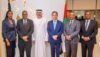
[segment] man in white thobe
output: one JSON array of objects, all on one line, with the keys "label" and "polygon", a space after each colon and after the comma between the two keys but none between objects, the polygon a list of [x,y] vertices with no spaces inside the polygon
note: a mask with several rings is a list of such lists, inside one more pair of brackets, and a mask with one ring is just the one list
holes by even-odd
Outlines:
[{"label": "man in white thobe", "polygon": [[35,44],[35,57],[47,57],[46,54],[46,44],[48,40],[47,37],[48,39],[47,32],[47,23],[46,19],[42,17],[42,10],[41,9],[37,9],[36,12],[36,17],[37,18],[33,19],[34,25],[34,30],[33,37],[33,41]]}]

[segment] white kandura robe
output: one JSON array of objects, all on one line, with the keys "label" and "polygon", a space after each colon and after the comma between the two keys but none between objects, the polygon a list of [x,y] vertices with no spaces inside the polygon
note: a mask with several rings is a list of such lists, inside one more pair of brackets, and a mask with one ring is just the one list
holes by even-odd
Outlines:
[{"label": "white kandura robe", "polygon": [[34,20],[33,18],[34,26],[34,31],[33,35],[32,40],[35,40],[35,57],[47,57],[46,52],[46,46],[45,41],[48,41],[47,28],[47,22],[45,18],[37,19],[36,17]]}]

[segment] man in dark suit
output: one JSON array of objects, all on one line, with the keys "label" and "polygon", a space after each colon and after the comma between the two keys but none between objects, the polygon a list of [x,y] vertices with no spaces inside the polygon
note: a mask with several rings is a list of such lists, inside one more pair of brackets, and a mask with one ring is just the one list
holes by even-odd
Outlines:
[{"label": "man in dark suit", "polygon": [[27,57],[31,57],[31,51],[32,41],[31,37],[33,32],[33,24],[32,20],[28,19],[27,17],[28,15],[27,11],[23,11],[22,14],[22,19],[18,20],[17,25],[18,39],[18,44],[20,55],[20,57],[24,57],[24,51],[26,51],[26,55]]},{"label": "man in dark suit", "polygon": [[85,14],[85,20],[81,22],[81,26],[80,35],[81,36],[80,41],[82,45],[81,44],[82,48],[82,57],[87,57],[86,53],[87,55],[87,50],[88,52],[88,57],[93,57],[93,53],[94,45],[96,42],[96,37],[98,30],[98,26],[96,21],[91,19],[91,12],[90,11],[86,11]]},{"label": "man in dark suit", "polygon": [[75,14],[76,13],[73,12],[69,13],[68,23],[67,21],[64,25],[64,29],[65,43],[66,53],[66,57],[77,57],[77,48],[79,40],[78,42],[78,36],[80,29],[80,22],[76,20],[75,19]]},{"label": "man in dark suit", "polygon": [[51,57],[55,57],[55,53],[56,53],[56,57],[59,57],[60,53],[60,49],[61,43],[62,42],[61,39],[61,35],[63,31],[63,23],[61,21],[57,20],[58,18],[58,13],[55,11],[53,11],[52,14],[52,19],[54,20],[49,21],[48,24],[47,28],[49,37],[49,40],[51,48]]}]

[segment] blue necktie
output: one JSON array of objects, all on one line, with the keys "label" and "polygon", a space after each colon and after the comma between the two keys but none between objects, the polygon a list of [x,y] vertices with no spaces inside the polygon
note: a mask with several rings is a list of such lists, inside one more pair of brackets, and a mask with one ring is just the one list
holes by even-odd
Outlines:
[{"label": "blue necktie", "polygon": [[56,21],[53,22],[54,30],[56,29]]}]

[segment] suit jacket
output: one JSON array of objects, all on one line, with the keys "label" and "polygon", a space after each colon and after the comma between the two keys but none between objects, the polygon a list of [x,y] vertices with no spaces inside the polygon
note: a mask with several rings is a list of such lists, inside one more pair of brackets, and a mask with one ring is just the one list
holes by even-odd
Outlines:
[{"label": "suit jacket", "polygon": [[98,26],[96,21],[95,20],[91,20],[88,27],[87,31],[86,32],[85,25],[85,20],[81,22],[81,26],[80,35],[81,36],[80,40],[81,43],[86,43],[86,42],[82,39],[82,36],[89,37],[90,39],[87,43],[91,43],[93,44],[96,43],[96,37],[98,30]]},{"label": "suit jacket", "polygon": [[19,40],[18,38],[20,44],[20,42],[21,42],[25,43],[24,42],[22,38],[22,36],[28,36],[29,38],[28,39],[31,44],[32,39],[31,39],[34,28],[33,27],[33,21],[29,19],[27,19],[27,23],[25,27],[25,24],[24,26],[23,19],[21,19],[17,21],[17,28],[18,36]]},{"label": "suit jacket", "polygon": [[4,39],[4,42],[6,38],[10,41],[15,41],[16,37],[16,30],[15,21],[13,20],[12,19],[13,23],[12,27],[7,19],[5,20],[3,20],[2,25],[2,35]]},{"label": "suit jacket", "polygon": [[[66,36],[67,35],[71,35],[71,39],[72,37],[71,42],[71,43],[76,44],[78,43],[78,36],[80,29],[80,22],[76,20],[73,20],[73,22],[70,26],[69,23],[70,25],[70,21],[66,22],[64,25],[64,35]],[[69,40],[66,40],[66,42],[69,42]]]},{"label": "suit jacket", "polygon": [[[52,44],[58,43],[59,45],[62,41],[61,42],[61,37],[63,30],[63,23],[61,21],[57,20],[57,22],[55,30],[54,31],[53,20],[49,21],[48,24],[47,29],[49,37],[49,42]],[[54,35],[58,35],[58,36],[57,40],[55,40],[51,37]]]}]

